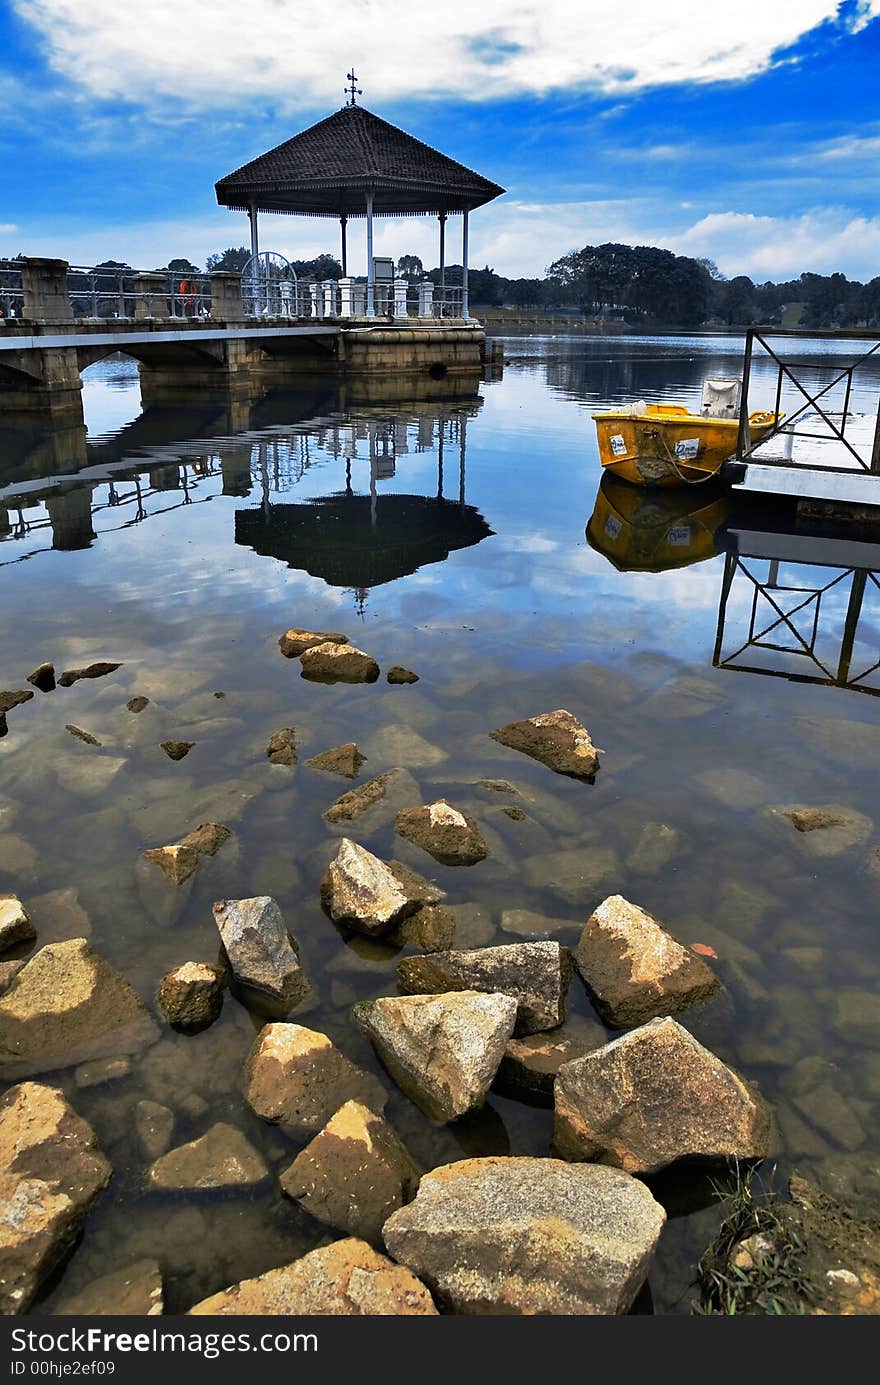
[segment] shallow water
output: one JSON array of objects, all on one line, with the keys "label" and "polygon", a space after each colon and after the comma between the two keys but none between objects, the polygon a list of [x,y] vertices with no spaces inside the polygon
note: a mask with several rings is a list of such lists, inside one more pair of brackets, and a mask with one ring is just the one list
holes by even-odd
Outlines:
[{"label": "shallow water", "polygon": [[[383,826],[346,829],[381,857],[404,860],[470,907],[461,947],[515,940],[500,928],[504,909],[528,908],[578,926],[606,894],[621,893],[653,912],[680,939],[713,946],[725,995],[683,1022],[769,1098],[778,1117],[777,1182],[795,1167],[835,1191],[880,1192],[877,911],[879,882],[876,775],[880,704],[866,692],[880,641],[880,588],[867,578],[845,686],[836,686],[854,577],[843,568],[749,558],[735,570],[722,545],[739,523],[722,497],[705,523],[694,519],[714,498],[639,513],[628,556],[651,550],[658,523],[692,564],[658,572],[622,570],[617,510],[586,538],[600,483],[592,409],[635,398],[697,403],[705,375],[739,373],[739,338],[508,338],[503,378],[475,383],[471,397],[357,405],[328,385],[266,396],[247,411],[205,401],[142,411],[135,366],[108,361],[85,377],[87,436],[0,433],[1,687],[16,689],[43,659],[62,669],[102,658],[123,664],[115,675],[47,693],[12,711],[0,751],[0,889],[18,892],[33,915],[41,944],[82,932],[151,1002],[160,976],[184,960],[217,958],[213,899],[271,893],[297,939],[314,992],[293,1017],[332,1036],[351,1058],[382,1071],[349,1017],[353,1001],[395,992],[393,950],[342,937],[320,909],[318,883],[341,837],[320,815],[352,782],[308,768],[306,758],[350,739],[368,756],[360,781],[398,764],[410,769],[427,801],[443,795],[478,818],[491,852],[476,868],[444,868]],[[219,1022],[195,1037],[164,1033],[121,1080],[79,1091],[69,1070],[50,1074],[94,1127],[115,1171],[71,1260],[31,1311],[43,1313],[99,1275],[147,1254],[161,1261],[168,1312],[307,1251],[327,1232],[277,1192],[221,1196],[145,1194],[132,1110],[145,1095],[175,1109],[174,1145],[196,1137],[219,1118],[239,1125],[279,1173],[298,1147],[252,1115],[241,1097],[242,1065],[260,1022],[227,994]],[[389,1082],[388,1117],[425,1168],[470,1154],[547,1154],[553,1113],[493,1094],[484,1111],[452,1127],[434,1128]],[[670,1212],[641,1309],[689,1313],[694,1264],[722,1216],[705,1181],[690,1171],[657,1187]],[[493,742],[487,733],[504,721],[567,706],[605,752],[594,786],[572,782]],[[288,626],[344,631],[385,668],[396,662],[419,672],[415,686],[310,684],[276,646]],[[178,891],[136,868],[141,853],[206,820],[228,823],[236,838]],[[797,833],[773,806],[839,804],[866,817],[849,838]],[[804,603],[793,624],[811,636],[817,589],[837,579],[821,599],[812,661],[786,624],[743,654],[751,614]],[[527,819],[514,822],[476,781],[504,777],[521,789]],[[301,762],[291,769],[266,762],[269,735],[295,725]],[[653,859],[638,841],[647,823],[674,828],[674,852]],[[173,764],[159,747],[168,737],[196,742],[185,759]],[[51,892],[73,889],[88,920],[60,909]],[[880,381],[875,373],[851,404],[869,411]],[[772,404],[772,376],[760,373],[754,407]],[[716,655],[724,563],[733,571]],[[593,1015],[576,977],[569,1011]],[[64,730],[73,721],[103,743],[88,747]],[[124,706],[137,693],[152,700],[138,717]],[[827,346],[809,379],[827,379]]]}]

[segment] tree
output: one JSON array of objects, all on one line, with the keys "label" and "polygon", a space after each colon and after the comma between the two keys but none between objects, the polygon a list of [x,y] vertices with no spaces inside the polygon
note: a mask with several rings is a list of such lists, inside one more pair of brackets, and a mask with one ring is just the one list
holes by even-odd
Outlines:
[{"label": "tree", "polygon": [[342,265],[330,253],[325,252],[311,260],[299,260],[291,261],[291,267],[298,278],[312,278],[317,280],[338,279],[342,277]]},{"label": "tree", "polygon": [[727,325],[749,325],[756,320],[756,297],[754,283],[746,276],[737,276],[721,285],[717,298],[717,311]]},{"label": "tree", "polygon": [[251,253],[247,247],[241,246],[236,248],[230,247],[222,252],[209,255],[206,261],[206,270],[210,272],[214,271],[241,272],[250,257]]},{"label": "tree", "polygon": [[407,279],[411,283],[419,282],[426,276],[422,260],[416,255],[402,255],[397,262],[397,276]]},{"label": "tree", "polygon": [[176,258],[170,260],[159,272],[166,270],[172,274],[187,277],[200,274],[202,270],[186,258]]}]

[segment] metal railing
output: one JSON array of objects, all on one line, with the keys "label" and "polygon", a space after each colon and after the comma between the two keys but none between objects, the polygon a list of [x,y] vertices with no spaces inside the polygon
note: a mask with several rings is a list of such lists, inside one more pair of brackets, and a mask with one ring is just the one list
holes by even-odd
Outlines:
[{"label": "metal railing", "polygon": [[22,316],[23,294],[21,268],[14,260],[0,260],[0,323]]},{"label": "metal railing", "polygon": [[[880,332],[852,330],[842,331],[749,328],[746,335],[736,461],[755,459],[758,448],[762,449],[761,464],[791,467],[799,464],[790,452],[795,438],[838,442],[860,470],[880,475],[880,411],[877,417],[870,459],[866,460],[846,434],[855,375],[869,363],[880,364]],[[790,412],[756,443],[752,443],[749,425],[749,388],[756,344],[776,367],[774,414],[778,420],[783,400],[783,385],[794,391],[798,407]],[[771,345],[767,338],[789,340],[862,340],[873,344],[847,363],[829,363],[818,358],[807,361],[782,358],[782,348]],[[785,457],[775,459],[762,452],[769,440],[780,435],[786,435],[787,448]],[[820,388],[806,385],[803,375],[827,370],[832,377]],[[811,458],[810,464],[829,471],[852,471],[852,462],[848,467],[828,466]],[[802,425],[817,423],[825,430],[820,432],[805,431]],[[843,386],[842,399],[833,397],[833,391]]]},{"label": "metal railing", "polygon": [[[210,315],[211,297],[211,283],[209,274],[165,270],[149,271],[133,269],[127,266],[71,266],[68,270],[68,288],[75,317],[103,320],[135,317],[137,303],[144,303],[146,317],[204,318]],[[148,287],[139,286],[147,275],[155,282]]]}]

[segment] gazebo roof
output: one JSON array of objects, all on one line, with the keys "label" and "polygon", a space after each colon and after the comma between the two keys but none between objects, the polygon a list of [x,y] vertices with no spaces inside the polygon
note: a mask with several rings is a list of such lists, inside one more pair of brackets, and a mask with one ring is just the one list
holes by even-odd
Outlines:
[{"label": "gazebo roof", "polygon": [[321,216],[365,215],[365,193],[374,191],[374,215],[404,215],[465,211],[487,203],[506,190],[361,107],[349,104],[318,123],[220,179],[215,185],[218,204],[246,212],[253,203],[259,211]]}]

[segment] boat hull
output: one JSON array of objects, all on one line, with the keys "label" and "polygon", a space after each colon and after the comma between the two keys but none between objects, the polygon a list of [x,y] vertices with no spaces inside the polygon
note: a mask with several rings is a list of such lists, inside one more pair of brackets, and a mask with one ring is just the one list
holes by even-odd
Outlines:
[{"label": "boat hull", "polygon": [[[633,485],[653,487],[672,487],[700,481],[717,474],[724,461],[736,454],[739,420],[699,416],[677,406],[648,406],[647,412],[635,414],[631,411],[594,413],[601,465],[611,474]],[[750,445],[758,444],[777,424],[777,415],[761,412],[750,415]]]}]

